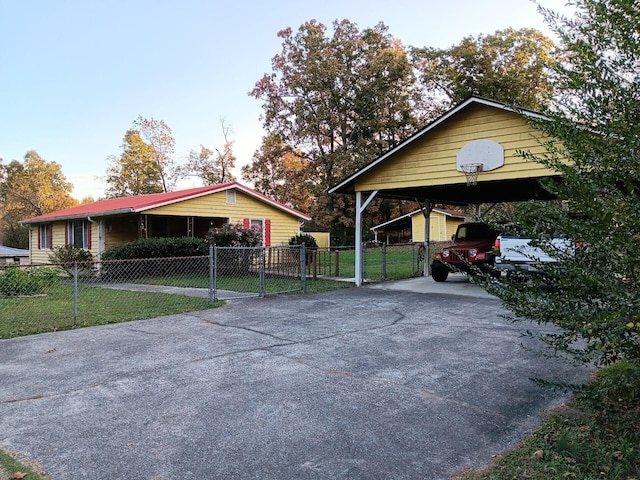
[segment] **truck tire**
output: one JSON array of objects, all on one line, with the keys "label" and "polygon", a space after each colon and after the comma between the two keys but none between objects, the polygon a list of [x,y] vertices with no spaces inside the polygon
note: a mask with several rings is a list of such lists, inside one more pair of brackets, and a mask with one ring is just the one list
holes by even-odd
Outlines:
[{"label": "truck tire", "polygon": [[448,277],[449,271],[447,267],[441,267],[443,266],[438,267],[432,266],[432,272],[431,272],[433,280],[437,282],[444,282],[446,281]]}]

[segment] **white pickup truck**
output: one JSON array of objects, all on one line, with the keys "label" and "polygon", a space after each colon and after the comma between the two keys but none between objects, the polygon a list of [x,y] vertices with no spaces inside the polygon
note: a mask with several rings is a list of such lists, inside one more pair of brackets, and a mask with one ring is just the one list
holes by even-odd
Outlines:
[{"label": "white pickup truck", "polygon": [[[540,263],[557,262],[559,257],[549,254],[539,247],[531,245],[531,239],[502,234],[496,238],[494,246],[495,259],[494,268],[499,271],[504,271],[508,273],[516,271],[535,272],[540,271],[537,267]],[[573,244],[567,239],[549,237],[543,240],[549,241],[553,248],[561,255],[569,251]]]}]

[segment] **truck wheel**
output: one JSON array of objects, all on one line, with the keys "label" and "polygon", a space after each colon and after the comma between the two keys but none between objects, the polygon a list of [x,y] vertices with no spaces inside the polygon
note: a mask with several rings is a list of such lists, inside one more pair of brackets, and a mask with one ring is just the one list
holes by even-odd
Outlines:
[{"label": "truck wheel", "polygon": [[449,271],[446,267],[444,268],[432,268],[432,277],[434,281],[439,282],[444,282],[447,280]]}]

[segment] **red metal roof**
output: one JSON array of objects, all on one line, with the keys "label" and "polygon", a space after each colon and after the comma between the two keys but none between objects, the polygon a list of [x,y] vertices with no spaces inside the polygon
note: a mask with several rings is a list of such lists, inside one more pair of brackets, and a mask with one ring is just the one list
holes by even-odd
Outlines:
[{"label": "red metal roof", "polygon": [[135,213],[147,210],[230,189],[236,189],[265,202],[292,215],[305,220],[311,220],[309,216],[297,210],[280,203],[271,198],[237,182],[228,183],[163,193],[142,195],[109,199],[99,201],[49,213],[23,220],[19,223],[40,223],[49,221],[75,218],[96,217],[127,213]]}]

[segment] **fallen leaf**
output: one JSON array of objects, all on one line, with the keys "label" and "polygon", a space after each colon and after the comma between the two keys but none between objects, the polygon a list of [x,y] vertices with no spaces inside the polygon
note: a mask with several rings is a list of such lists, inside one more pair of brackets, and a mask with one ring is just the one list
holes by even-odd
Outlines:
[{"label": "fallen leaf", "polygon": [[544,458],[544,451],[542,450],[538,450],[534,452],[533,456],[537,459],[539,459],[539,460]]},{"label": "fallen leaf", "polygon": [[21,480],[27,477],[28,474],[23,472],[15,472],[9,476],[9,480]]}]

